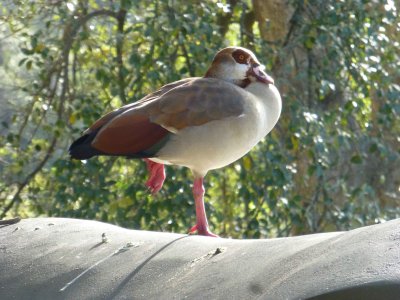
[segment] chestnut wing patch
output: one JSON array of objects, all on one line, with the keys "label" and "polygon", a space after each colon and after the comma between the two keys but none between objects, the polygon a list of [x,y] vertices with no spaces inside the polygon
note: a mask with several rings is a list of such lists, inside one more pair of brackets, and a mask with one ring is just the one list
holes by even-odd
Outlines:
[{"label": "chestnut wing patch", "polygon": [[92,143],[92,147],[108,155],[118,155],[151,157],[155,155],[157,151],[164,145],[168,138],[170,132],[157,124],[151,122],[146,115],[141,114],[134,109],[131,109],[116,117],[99,131]]}]

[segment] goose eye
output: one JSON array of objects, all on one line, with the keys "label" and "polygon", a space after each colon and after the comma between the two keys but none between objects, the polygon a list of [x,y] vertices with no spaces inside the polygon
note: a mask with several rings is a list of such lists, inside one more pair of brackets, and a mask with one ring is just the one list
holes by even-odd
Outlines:
[{"label": "goose eye", "polygon": [[240,50],[234,51],[232,55],[236,62],[240,64],[247,64],[249,56],[247,54]]}]

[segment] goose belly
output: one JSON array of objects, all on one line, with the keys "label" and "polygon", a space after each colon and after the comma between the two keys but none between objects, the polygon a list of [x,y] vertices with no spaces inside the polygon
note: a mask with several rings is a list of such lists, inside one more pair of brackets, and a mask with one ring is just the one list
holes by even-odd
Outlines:
[{"label": "goose belly", "polygon": [[169,140],[166,146],[159,151],[158,155],[158,159],[166,163],[185,166],[192,169],[192,171],[198,175],[203,176],[210,170],[223,167],[239,159],[252,149],[259,141],[264,136],[260,136],[261,129],[254,125],[258,123],[251,119],[249,115],[244,115],[237,117],[233,117],[220,121],[213,121],[203,125],[186,128],[180,131]]}]

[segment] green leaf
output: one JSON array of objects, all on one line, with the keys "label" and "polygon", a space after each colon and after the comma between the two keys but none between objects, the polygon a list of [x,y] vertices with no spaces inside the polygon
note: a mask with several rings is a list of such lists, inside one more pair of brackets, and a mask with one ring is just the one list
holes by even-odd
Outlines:
[{"label": "green leaf", "polygon": [[355,164],[361,164],[363,161],[362,157],[359,155],[356,155],[352,156],[350,161]]},{"label": "green leaf", "polygon": [[26,48],[22,48],[20,49],[23,54],[27,55],[31,55],[35,52],[34,51]]},{"label": "green leaf", "polygon": [[25,65],[27,70],[30,70],[32,67],[32,62],[33,61],[29,60],[25,63],[27,64]]}]

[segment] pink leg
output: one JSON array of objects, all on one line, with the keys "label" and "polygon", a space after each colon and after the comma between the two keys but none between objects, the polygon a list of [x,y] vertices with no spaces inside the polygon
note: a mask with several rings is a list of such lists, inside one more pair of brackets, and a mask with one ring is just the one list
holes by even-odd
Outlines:
[{"label": "pink leg", "polygon": [[200,235],[215,237],[219,237],[210,231],[209,231],[207,218],[206,215],[204,203],[204,192],[205,192],[203,184],[203,177],[194,180],[193,193],[195,201],[196,215],[196,224],[191,228],[189,232],[190,234],[196,232]]},{"label": "pink leg", "polygon": [[150,174],[149,178],[146,183],[146,185],[151,192],[153,194],[157,193],[162,187],[163,184],[166,177],[164,166],[163,164],[156,163],[148,159],[144,159],[147,165],[147,168]]}]

